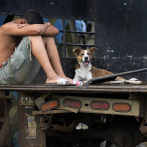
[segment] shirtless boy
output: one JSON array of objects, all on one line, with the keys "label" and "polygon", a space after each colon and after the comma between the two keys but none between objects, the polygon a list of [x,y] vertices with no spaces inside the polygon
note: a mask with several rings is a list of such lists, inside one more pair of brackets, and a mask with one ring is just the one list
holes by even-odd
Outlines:
[{"label": "shirtless boy", "polygon": [[73,80],[66,77],[63,72],[61,65],[60,60],[56,46],[54,40],[54,36],[58,35],[59,31],[53,26],[49,23],[44,23],[43,19],[39,12],[35,10],[27,10],[19,19],[9,22],[5,24],[0,27],[0,84],[30,84],[33,80],[37,74],[41,64],[47,76],[46,85],[55,84],[68,84],[66,83],[77,84]]}]

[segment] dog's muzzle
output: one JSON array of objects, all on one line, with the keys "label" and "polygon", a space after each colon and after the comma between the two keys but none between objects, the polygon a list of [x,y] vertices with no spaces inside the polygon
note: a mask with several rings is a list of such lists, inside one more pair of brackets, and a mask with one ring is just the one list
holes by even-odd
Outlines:
[{"label": "dog's muzzle", "polygon": [[87,66],[89,63],[88,57],[84,57],[84,61],[82,61],[85,66]]},{"label": "dog's muzzle", "polygon": [[85,61],[83,62],[86,67],[89,63],[89,61]]}]

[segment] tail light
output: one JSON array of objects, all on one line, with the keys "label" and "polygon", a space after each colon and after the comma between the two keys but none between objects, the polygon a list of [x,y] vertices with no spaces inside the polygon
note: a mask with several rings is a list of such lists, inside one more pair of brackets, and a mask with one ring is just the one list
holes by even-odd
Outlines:
[{"label": "tail light", "polygon": [[118,111],[121,112],[119,111],[124,112],[128,112],[132,109],[131,108],[130,104],[125,104],[116,103],[113,105],[113,109],[114,111]]},{"label": "tail light", "polygon": [[82,104],[81,102],[77,100],[65,99],[63,103],[64,107],[66,107],[77,108],[77,109],[81,108]]},{"label": "tail light", "polygon": [[57,99],[53,99],[48,102],[41,105],[41,110],[43,111],[47,111],[58,107],[59,105],[59,101]]},{"label": "tail light", "polygon": [[107,102],[93,101],[91,104],[91,109],[98,110],[108,110],[109,108],[109,103]]}]

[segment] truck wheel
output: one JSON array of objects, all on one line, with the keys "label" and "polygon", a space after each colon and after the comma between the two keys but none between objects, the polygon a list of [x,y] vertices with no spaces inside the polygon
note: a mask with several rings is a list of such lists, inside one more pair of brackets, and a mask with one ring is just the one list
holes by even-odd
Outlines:
[{"label": "truck wheel", "polygon": [[114,132],[114,144],[118,147],[134,147],[140,143],[141,143],[142,139],[143,141],[143,136],[139,130],[139,129],[130,125],[123,125],[125,124],[118,126]]}]

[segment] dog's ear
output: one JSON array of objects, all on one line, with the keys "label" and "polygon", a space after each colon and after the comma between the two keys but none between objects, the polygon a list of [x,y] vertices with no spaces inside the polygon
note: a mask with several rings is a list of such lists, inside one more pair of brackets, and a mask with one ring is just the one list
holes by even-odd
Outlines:
[{"label": "dog's ear", "polygon": [[92,55],[94,54],[95,50],[99,50],[97,48],[93,47],[89,49],[91,50],[90,51]]},{"label": "dog's ear", "polygon": [[79,54],[81,50],[82,49],[76,48],[78,49],[73,49],[74,54],[78,56],[79,56]]}]

